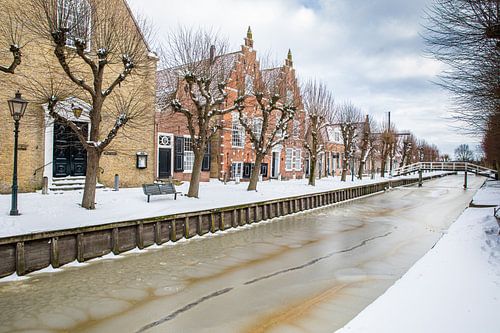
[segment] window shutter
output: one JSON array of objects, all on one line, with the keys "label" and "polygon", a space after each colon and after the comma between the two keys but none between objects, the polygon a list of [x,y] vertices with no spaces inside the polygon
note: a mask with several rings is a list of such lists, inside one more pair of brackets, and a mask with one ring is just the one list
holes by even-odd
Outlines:
[{"label": "window shutter", "polygon": [[206,148],[202,163],[202,171],[210,171],[210,164],[211,160],[210,158],[211,150],[211,146],[209,141]]},{"label": "window shutter", "polygon": [[183,164],[184,156],[184,138],[182,137],[175,137],[174,140],[175,159],[174,164],[174,170],[175,172],[179,172],[184,170],[184,162]]},{"label": "window shutter", "polygon": [[263,177],[267,177],[268,175],[268,163],[262,163],[261,166],[261,174]]},{"label": "window shutter", "polygon": [[243,173],[242,177],[245,178],[250,178],[251,175],[252,165],[251,163],[244,163],[243,169]]}]

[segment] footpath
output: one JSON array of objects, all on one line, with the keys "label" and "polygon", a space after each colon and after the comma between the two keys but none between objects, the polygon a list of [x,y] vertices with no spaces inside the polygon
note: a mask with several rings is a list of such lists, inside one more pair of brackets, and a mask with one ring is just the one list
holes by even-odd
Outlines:
[{"label": "footpath", "polygon": [[484,206],[500,205],[500,181],[486,181],[485,185],[475,194],[471,206],[480,206],[467,208],[432,249],[413,266],[409,271],[380,297],[367,307],[345,326],[335,333],[360,332],[408,333],[415,332],[471,332],[494,333],[499,332],[498,314],[500,309],[500,243],[499,226],[493,214],[493,208]]}]

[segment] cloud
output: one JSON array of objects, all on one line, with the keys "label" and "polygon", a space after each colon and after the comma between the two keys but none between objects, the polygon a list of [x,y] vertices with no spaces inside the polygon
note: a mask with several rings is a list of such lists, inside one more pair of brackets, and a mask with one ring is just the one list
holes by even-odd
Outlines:
[{"label": "cloud", "polygon": [[[284,60],[288,49],[292,50],[297,73],[300,78],[316,77],[325,81],[339,101],[348,99],[381,120],[387,111],[393,111],[393,120],[399,127],[411,130],[418,136],[438,145],[442,152],[452,153],[455,146],[464,141],[464,137],[451,128],[447,111],[450,107],[449,96],[432,82],[443,67],[439,62],[422,56],[423,42],[419,34],[421,30],[423,10],[430,0],[401,1],[396,0],[363,1],[341,0],[188,0],[181,1],[145,0],[128,0],[133,8],[151,19],[159,32],[159,38],[179,24],[196,27],[213,27],[228,37],[233,49],[238,50],[243,41],[248,26],[252,27],[255,47],[262,56],[271,51],[280,62]],[[473,138],[465,138],[472,147],[477,144]]]}]

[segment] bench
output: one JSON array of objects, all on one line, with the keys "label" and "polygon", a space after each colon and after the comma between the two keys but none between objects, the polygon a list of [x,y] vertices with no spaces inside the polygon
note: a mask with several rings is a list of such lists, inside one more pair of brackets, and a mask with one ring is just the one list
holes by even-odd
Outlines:
[{"label": "bench", "polygon": [[169,182],[163,184],[162,183],[152,184],[144,184],[142,185],[144,194],[147,196],[147,201],[149,204],[150,200],[150,196],[159,195],[175,194],[174,195],[174,200],[176,200],[177,194],[179,194],[182,192],[177,192],[173,183]]}]

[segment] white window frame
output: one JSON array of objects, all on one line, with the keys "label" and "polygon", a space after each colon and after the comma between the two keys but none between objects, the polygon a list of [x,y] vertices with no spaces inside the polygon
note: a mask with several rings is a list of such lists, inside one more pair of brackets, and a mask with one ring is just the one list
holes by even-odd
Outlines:
[{"label": "white window frame", "polygon": [[244,129],[240,122],[238,113],[233,113],[232,115],[232,119],[231,132],[232,136],[231,143],[233,148],[244,148],[245,142],[245,136]]},{"label": "white window frame", "polygon": [[285,171],[293,171],[293,161],[294,159],[293,155],[294,153],[294,149],[292,148],[286,148],[285,153]]},{"label": "white window frame", "polygon": [[[90,10],[90,5],[87,0],[74,0],[71,2],[67,0],[58,1],[58,6],[57,10],[59,14],[61,11],[61,7],[64,8],[64,12],[67,13],[67,22],[69,26],[74,26],[74,16],[72,12],[68,6],[68,4],[73,3],[73,6],[80,6],[87,5],[89,10],[89,15],[91,15]],[[78,37],[73,36],[71,29],[68,33],[69,35],[66,40],[65,45],[70,48],[74,49],[76,48],[74,39]],[[90,51],[91,41],[91,17],[89,17],[88,28],[88,34],[86,40],[86,46],[85,51],[88,52]]]},{"label": "white window frame", "polygon": [[[183,166],[183,172],[186,173],[192,173],[193,168],[194,164],[194,152],[192,149],[192,138],[189,136],[184,136],[184,145]],[[190,168],[186,167],[190,165]]]},{"label": "white window frame", "polygon": [[300,149],[295,149],[295,169],[293,170],[297,171],[301,171],[302,167],[302,161],[301,156],[302,150]]},{"label": "white window frame", "polygon": [[300,133],[300,122],[297,120],[293,120],[293,136],[294,138],[298,138]]},{"label": "white window frame", "polygon": [[[231,163],[231,174],[234,180],[237,176],[238,177],[241,179],[243,174],[243,162],[239,161],[236,161]],[[232,170],[237,170],[239,169],[239,173],[238,174],[234,171]],[[238,167],[239,165],[239,168]]]}]

